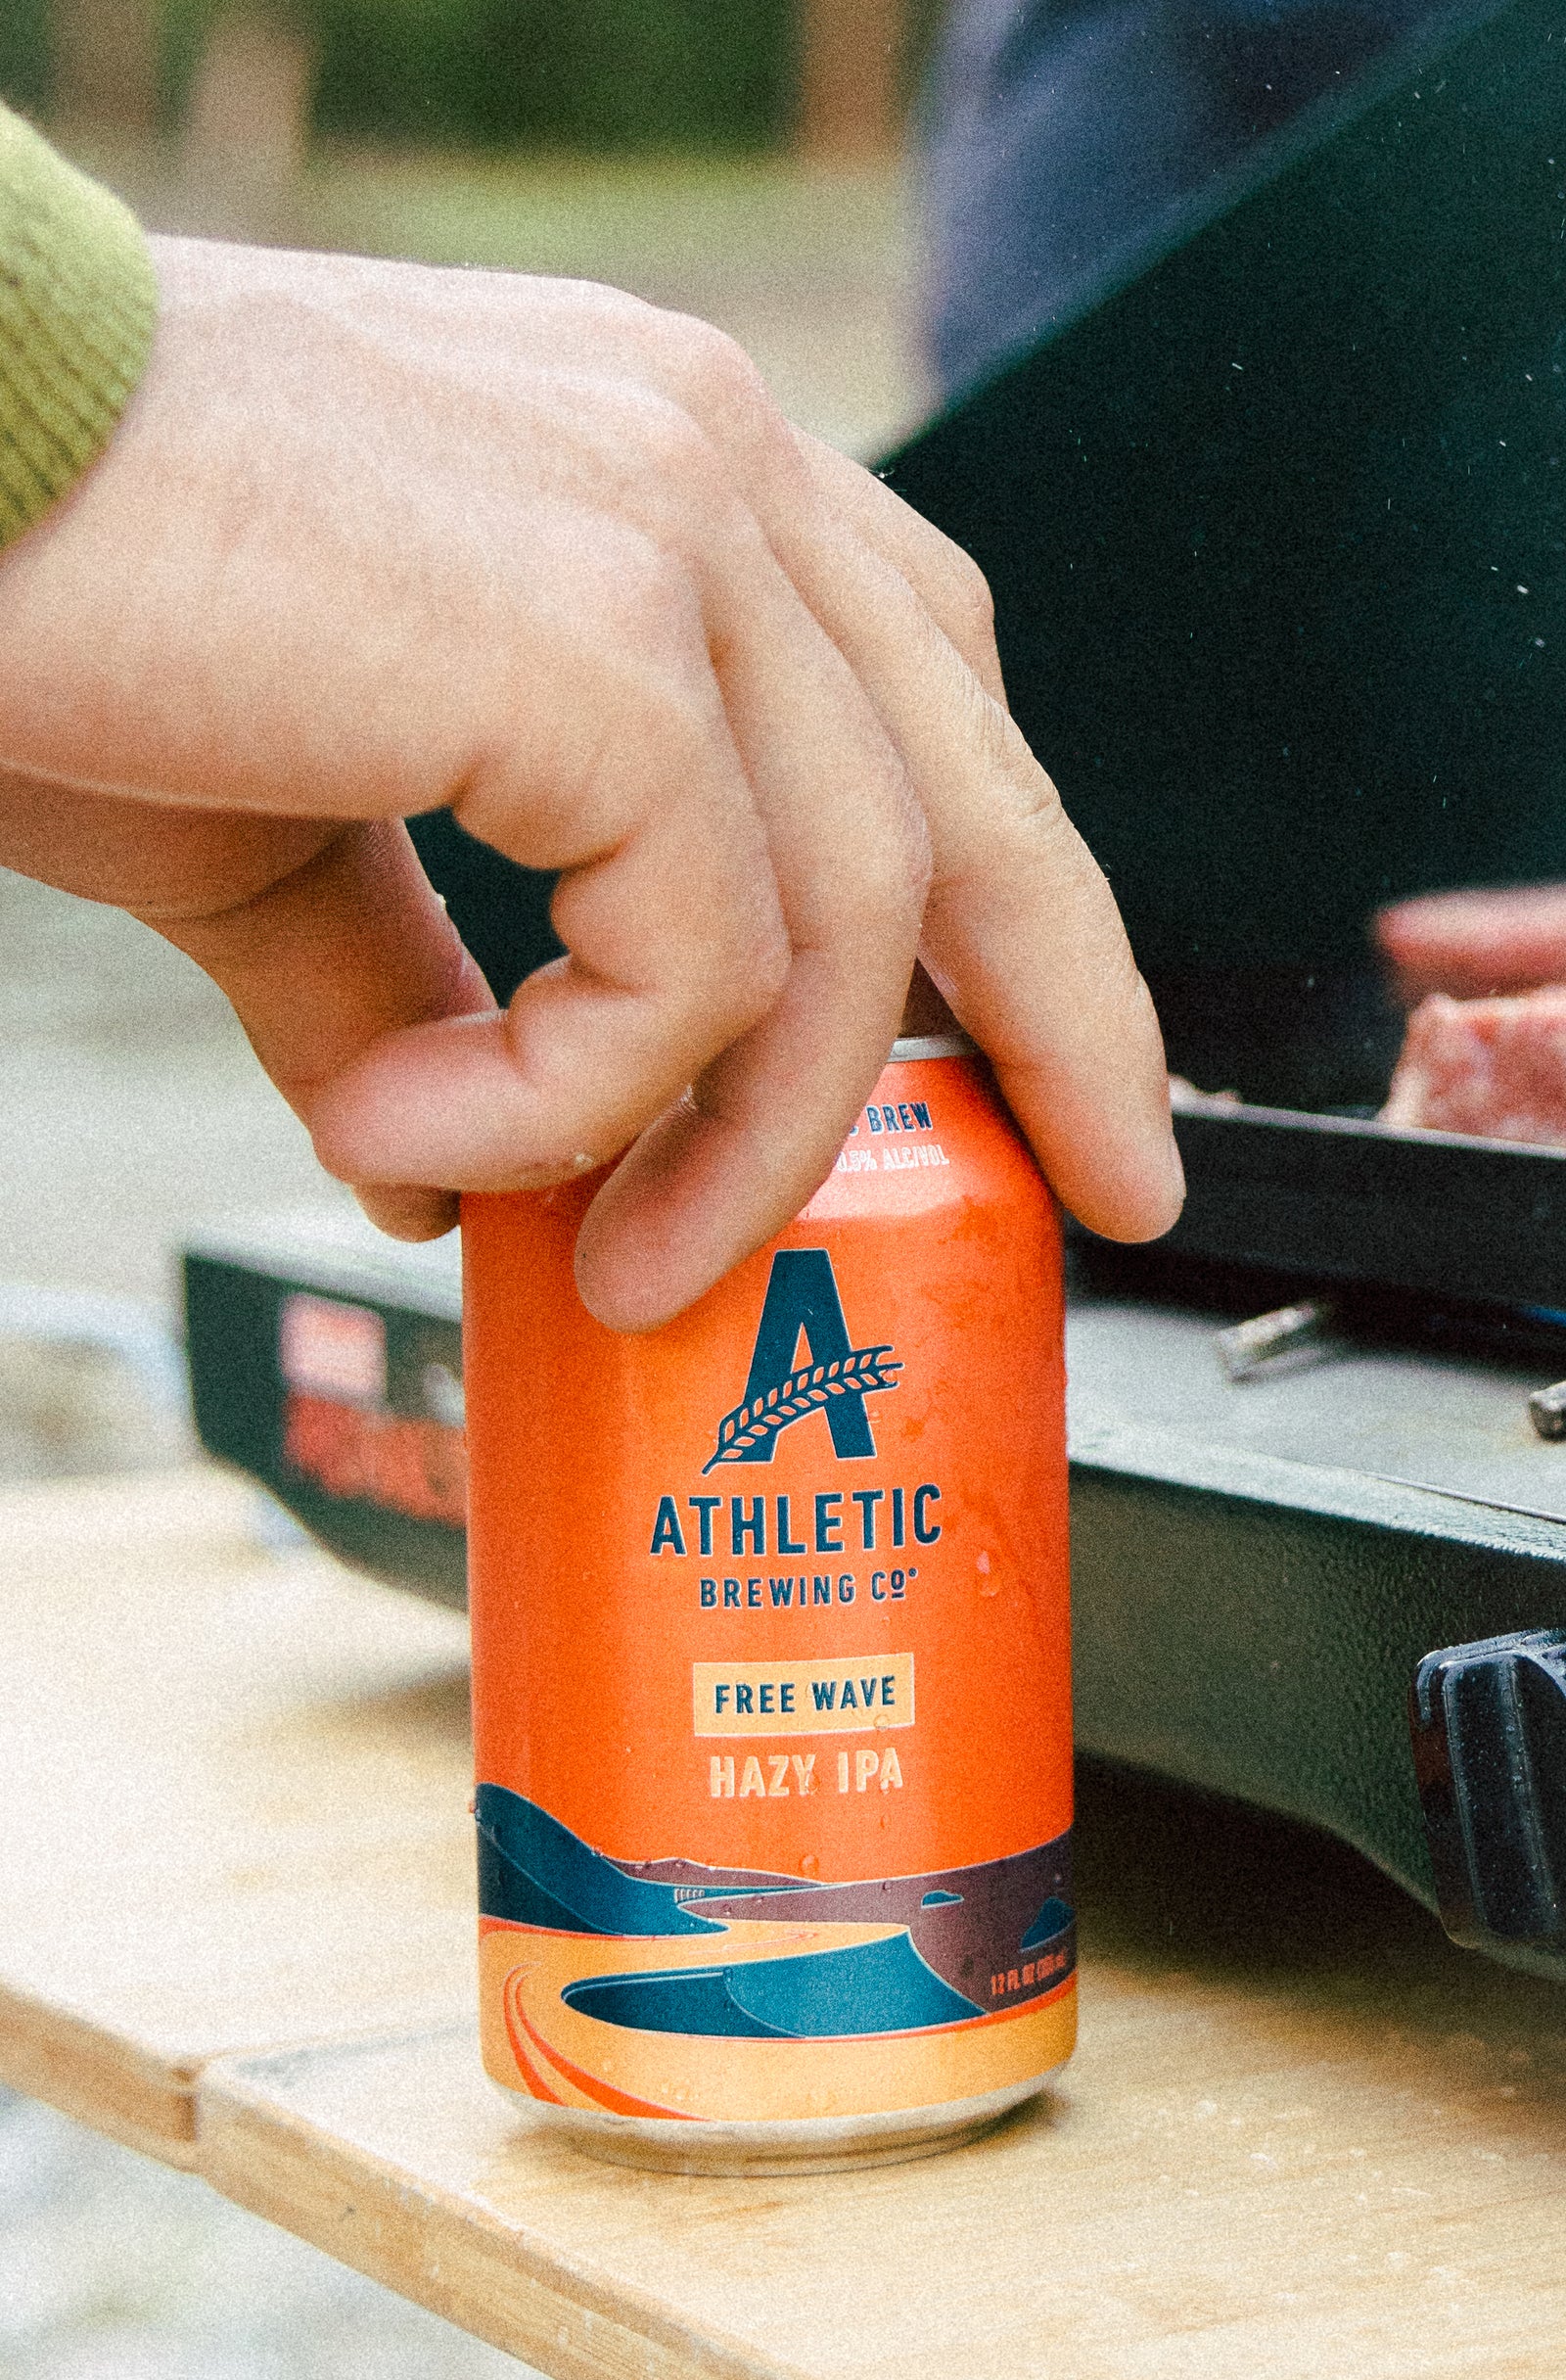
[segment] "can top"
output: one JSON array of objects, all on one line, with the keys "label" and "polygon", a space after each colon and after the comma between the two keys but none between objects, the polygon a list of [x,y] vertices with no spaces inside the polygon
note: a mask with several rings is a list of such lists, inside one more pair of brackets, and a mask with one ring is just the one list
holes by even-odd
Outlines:
[{"label": "can top", "polygon": [[895,1063],[961,1056],[977,1053],[978,1045],[961,1031],[934,1036],[899,1037],[893,1046],[889,1061]]}]

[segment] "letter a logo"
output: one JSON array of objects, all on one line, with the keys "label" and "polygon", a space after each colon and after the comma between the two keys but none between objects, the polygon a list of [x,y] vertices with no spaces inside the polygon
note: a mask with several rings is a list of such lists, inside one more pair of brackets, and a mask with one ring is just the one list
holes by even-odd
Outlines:
[{"label": "letter a logo", "polygon": [[[722,1419],[714,1451],[703,1470],[730,1462],[770,1462],[779,1432],[812,1413],[825,1411],[837,1459],[873,1458],[876,1450],[864,1403],[867,1394],[896,1387],[900,1364],[893,1360],[891,1344],[852,1349],[827,1249],[784,1249],[774,1255],[743,1403]],[[797,1361],[803,1335],[807,1360]]]}]

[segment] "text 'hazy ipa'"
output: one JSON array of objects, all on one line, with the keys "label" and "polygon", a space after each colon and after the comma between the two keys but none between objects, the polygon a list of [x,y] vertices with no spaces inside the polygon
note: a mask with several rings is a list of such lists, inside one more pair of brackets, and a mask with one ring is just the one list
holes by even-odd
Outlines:
[{"label": "text 'hazy ipa'", "polygon": [[1060,1235],[1054,1204],[977,1059],[960,1043],[900,1042],[827,1182],[793,1225],[670,1326],[642,1337],[616,1336],[585,1314],[573,1284],[573,1244],[592,1185],[463,1202],[484,2054],[492,2078],[538,2103],[603,2155],[692,2170],[793,2170],[919,2154],[977,2130],[1037,2088],[1069,2055],[1075,2035],[1067,1525]]}]

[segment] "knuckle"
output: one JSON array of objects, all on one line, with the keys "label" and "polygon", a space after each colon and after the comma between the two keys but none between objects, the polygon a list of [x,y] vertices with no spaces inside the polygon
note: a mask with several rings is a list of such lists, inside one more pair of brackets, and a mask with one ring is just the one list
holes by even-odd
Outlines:
[{"label": "knuckle", "polygon": [[944,891],[965,883],[1010,881],[1018,874],[1058,861],[1061,845],[1077,840],[1056,787],[1004,709],[976,686],[971,689],[971,715],[965,723],[967,748],[975,764],[971,782],[983,789],[971,798],[942,805],[935,883]]},{"label": "knuckle", "polygon": [[918,567],[928,601],[940,617],[944,631],[966,656],[992,644],[994,630],[994,602],[988,579],[972,555],[930,524],[918,519],[915,533]]},{"label": "knuckle", "polygon": [[963,713],[960,724],[963,744],[974,764],[976,781],[988,789],[987,809],[997,824],[1009,824],[1019,828],[1039,827],[1063,817],[1059,794],[1008,710],[989,693],[976,677],[968,676],[962,688]]},{"label": "knuckle", "polygon": [[950,720],[953,741],[964,757],[963,778],[974,791],[966,798],[942,798],[938,805],[943,846],[962,841],[964,820],[974,830],[996,830],[1023,823],[1033,813],[1058,803],[1058,796],[1007,709],[990,695],[975,673],[964,670],[949,682]]},{"label": "knuckle", "polygon": [[933,864],[933,847],[929,823],[908,771],[899,759],[896,763],[888,806],[888,852],[892,877],[907,898],[922,906],[930,884]]},{"label": "knuckle", "polygon": [[894,497],[898,529],[906,558],[905,571],[930,608],[938,614],[944,633],[965,653],[993,642],[994,601],[987,577],[971,553],[898,498]]},{"label": "knuckle", "polygon": [[[1050,776],[1029,752],[1019,733],[1008,720],[1004,723],[1018,749],[1012,754],[1013,766],[1009,773],[1012,786],[1011,817],[1015,830],[1035,841],[1053,840],[1064,832],[1073,833],[1059,792]],[[1020,770],[1014,765],[1018,756],[1027,764]]]},{"label": "knuckle", "polygon": [[681,557],[655,539],[632,532],[605,537],[604,567],[597,583],[591,617],[580,624],[592,649],[614,676],[637,673],[639,666],[656,656],[666,664],[677,653],[706,652],[700,598],[691,571]]},{"label": "knuckle", "polygon": [[934,875],[934,859],[931,835],[921,813],[905,831],[899,856],[898,892],[899,906],[912,920],[916,929],[927,904]]},{"label": "knuckle", "polygon": [[743,451],[754,465],[774,476],[788,474],[804,484],[807,476],[795,435],[755,361],[733,338],[693,317],[676,317],[671,365],[672,384],[695,418],[724,448]]},{"label": "knuckle", "polygon": [[741,1030],[748,1029],[771,1011],[781,997],[793,963],[793,949],[775,903],[770,916],[758,917],[747,904],[747,913],[737,919],[725,976],[734,1021]]},{"label": "knuckle", "polygon": [[720,475],[713,443],[699,420],[688,408],[669,397],[648,395],[641,401],[635,435],[641,468],[655,484],[678,487],[687,492],[705,496],[717,490]]},{"label": "knuckle", "polygon": [[687,912],[683,919],[683,947],[676,963],[678,989],[671,994],[691,1040],[715,1041],[725,1047],[755,1026],[775,1007],[789,976],[794,955],[778,905],[765,888],[747,885],[716,886],[702,914]]},{"label": "knuckle", "polygon": [[987,577],[976,561],[962,548],[944,538],[941,564],[944,584],[944,598],[966,637],[976,641],[992,639],[994,629],[994,601]]},{"label": "knuckle", "polygon": [[729,413],[742,413],[752,407],[770,406],[771,400],[761,374],[738,342],[710,324],[690,315],[670,317],[676,346],[675,365],[681,385],[707,408],[717,408]]},{"label": "knuckle", "polygon": [[929,893],[933,871],[933,852],[929,826],[899,763],[891,778],[878,826],[849,888],[855,905],[891,931],[917,930]]},{"label": "knuckle", "polygon": [[613,673],[614,704],[621,716],[601,745],[601,765],[615,779],[627,782],[626,738],[635,738],[639,758],[633,777],[647,788],[647,799],[672,805],[694,779],[705,779],[719,724],[708,694],[682,673],[627,660]]},{"label": "knuckle", "polygon": [[754,952],[756,1009],[758,1015],[767,1013],[781,997],[793,965],[794,953],[781,913],[774,903],[768,929]]},{"label": "knuckle", "polygon": [[575,303],[590,322],[608,332],[628,334],[642,342],[657,335],[662,310],[650,301],[611,283],[587,279],[551,281],[551,286]]}]

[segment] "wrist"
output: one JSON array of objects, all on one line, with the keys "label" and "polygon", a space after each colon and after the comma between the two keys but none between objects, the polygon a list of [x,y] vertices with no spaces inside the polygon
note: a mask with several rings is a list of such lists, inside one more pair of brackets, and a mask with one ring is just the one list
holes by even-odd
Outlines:
[{"label": "wrist", "polygon": [[150,356],[157,311],[157,287],[152,258],[136,220],[114,196],[68,164],[25,122],[0,108],[0,548],[22,536],[71,487],[106,444]]}]

